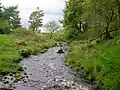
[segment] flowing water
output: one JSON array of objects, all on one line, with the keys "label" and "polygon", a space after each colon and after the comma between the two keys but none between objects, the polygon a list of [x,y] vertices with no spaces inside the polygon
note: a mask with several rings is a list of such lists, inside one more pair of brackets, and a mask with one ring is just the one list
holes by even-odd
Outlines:
[{"label": "flowing water", "polygon": [[[89,84],[85,82],[81,79],[76,77],[72,71],[65,65],[64,61],[65,55],[66,57],[67,52],[61,54],[55,53],[61,48],[59,47],[55,47],[48,49],[45,53],[41,53],[37,55],[32,55],[28,58],[22,60],[20,63],[22,66],[24,70],[21,74],[21,80],[16,83],[12,83],[13,79],[14,80],[15,80],[14,75],[9,75],[5,77],[9,77],[10,81],[9,79],[8,82],[12,82],[8,84],[2,84],[4,83],[0,82],[0,87],[12,87],[13,89],[14,90],[91,90],[92,85]],[[12,79],[10,79],[10,76],[12,76]],[[4,80],[3,80],[4,82],[6,81]],[[0,90],[2,90],[1,88]]]}]

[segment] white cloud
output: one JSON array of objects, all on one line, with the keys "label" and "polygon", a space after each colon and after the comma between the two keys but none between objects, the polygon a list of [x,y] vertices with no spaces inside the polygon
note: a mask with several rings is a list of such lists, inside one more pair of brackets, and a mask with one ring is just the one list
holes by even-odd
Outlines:
[{"label": "white cloud", "polygon": [[30,15],[32,11],[36,9],[36,7],[40,7],[40,9],[42,9],[44,11],[45,15],[43,19],[44,19],[44,23],[50,20],[59,20],[62,16],[62,9],[64,8],[65,4],[65,0],[1,0],[3,5],[6,7],[10,6],[14,6],[18,4],[19,5],[20,15],[22,19],[22,22],[23,26],[28,26],[28,22],[29,16]]}]

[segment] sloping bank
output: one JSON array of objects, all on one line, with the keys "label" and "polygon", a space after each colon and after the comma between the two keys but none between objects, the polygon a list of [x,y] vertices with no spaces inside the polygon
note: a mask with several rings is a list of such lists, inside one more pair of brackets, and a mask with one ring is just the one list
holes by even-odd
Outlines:
[{"label": "sloping bank", "polygon": [[94,41],[88,44],[88,43],[81,44],[80,41],[72,42],[69,49],[69,54],[66,58],[66,63],[73,69],[79,72],[80,71],[82,70],[86,78],[90,80],[91,82],[96,83],[100,86],[102,86],[101,85],[105,87],[105,90],[119,90],[120,88],[120,55],[120,38],[119,34],[118,36],[115,35],[114,39],[106,41],[100,44],[96,44],[96,42]]},{"label": "sloping bank", "polygon": [[[53,39],[49,39],[49,34],[37,34],[31,31],[27,31],[23,29],[20,28],[8,35],[0,35],[0,75],[4,75],[10,73],[17,73],[21,72],[22,69],[20,65],[18,64],[20,60],[24,57],[26,57],[31,54],[35,54],[39,52],[40,52],[41,49],[48,48],[54,46],[56,41]],[[23,45],[20,45],[21,44]]]}]

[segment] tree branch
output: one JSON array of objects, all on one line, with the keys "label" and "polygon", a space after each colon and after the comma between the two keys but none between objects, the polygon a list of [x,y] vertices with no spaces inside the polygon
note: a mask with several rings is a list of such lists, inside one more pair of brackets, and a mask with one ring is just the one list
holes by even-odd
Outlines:
[{"label": "tree branch", "polygon": [[[80,43],[87,43],[97,39],[101,37],[106,34],[106,31],[104,31],[104,32],[100,34],[100,35],[96,37],[85,41],[81,41]],[[111,30],[108,32],[112,32],[120,30],[117,28],[118,29]]]}]

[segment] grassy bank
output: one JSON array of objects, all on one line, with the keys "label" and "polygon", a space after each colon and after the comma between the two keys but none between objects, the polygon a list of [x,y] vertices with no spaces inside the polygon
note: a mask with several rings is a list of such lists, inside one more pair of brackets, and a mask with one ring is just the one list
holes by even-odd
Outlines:
[{"label": "grassy bank", "polygon": [[116,32],[113,36],[115,36],[114,39],[106,41],[100,44],[96,44],[96,42],[94,41],[88,44],[88,43],[81,44],[80,41],[73,41],[70,45],[69,51],[70,51],[69,55],[67,56],[65,61],[69,64],[70,67],[78,71],[81,70],[83,70],[84,73],[89,80],[94,81],[99,85],[101,84],[104,85],[105,89],[108,90],[119,90],[120,86],[120,79],[119,81],[120,75],[120,37],[120,33]]},{"label": "grassy bank", "polygon": [[[20,72],[22,70],[21,66],[18,65],[19,61],[24,57],[29,56],[27,55],[39,53],[41,49],[48,48],[49,48],[55,45],[56,41],[60,38],[58,38],[59,34],[58,36],[54,35],[53,39],[49,39],[50,34],[37,34],[31,31],[27,31],[23,29],[20,28],[16,30],[15,31],[8,35],[0,35],[0,73],[3,74],[10,73],[8,72],[16,73]],[[16,42],[17,41],[19,40],[23,40],[25,44],[26,45],[17,45]]]}]

